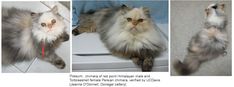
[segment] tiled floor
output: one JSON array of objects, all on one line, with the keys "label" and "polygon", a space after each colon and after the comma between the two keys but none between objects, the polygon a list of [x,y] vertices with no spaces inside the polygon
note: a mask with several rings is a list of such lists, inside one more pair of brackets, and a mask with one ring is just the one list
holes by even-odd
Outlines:
[{"label": "tiled floor", "polygon": [[[62,57],[66,64],[66,67],[63,69],[58,69],[53,65],[47,62],[41,60],[37,58],[34,58],[33,60],[21,62],[20,63],[12,64],[8,66],[2,66],[2,72],[5,73],[25,73],[30,72],[35,73],[42,72],[46,73],[55,72],[69,72],[70,70],[70,41],[66,41],[68,42],[64,42],[57,50],[56,53],[60,56]],[[58,2],[49,2],[43,1],[41,2],[3,2],[2,5],[4,7],[14,7],[22,9],[27,9],[36,12],[40,12],[47,11],[53,7],[55,5],[59,6],[58,7],[59,13],[64,19],[65,24],[66,22],[67,27],[67,31],[69,34],[70,20],[69,22],[70,16],[70,10],[68,9],[64,6]]]}]

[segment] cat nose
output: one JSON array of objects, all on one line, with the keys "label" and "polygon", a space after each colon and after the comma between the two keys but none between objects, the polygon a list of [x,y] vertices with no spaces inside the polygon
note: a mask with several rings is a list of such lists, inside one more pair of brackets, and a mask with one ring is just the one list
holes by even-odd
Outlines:
[{"label": "cat nose", "polygon": [[48,24],[48,28],[51,29],[52,28],[52,24]]},{"label": "cat nose", "polygon": [[137,21],[133,21],[132,23],[135,27],[138,23]]}]

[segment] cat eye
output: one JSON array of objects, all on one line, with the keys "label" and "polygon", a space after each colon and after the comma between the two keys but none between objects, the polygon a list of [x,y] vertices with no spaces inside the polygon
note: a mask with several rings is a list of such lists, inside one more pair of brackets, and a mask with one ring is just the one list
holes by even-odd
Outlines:
[{"label": "cat eye", "polygon": [[138,22],[143,22],[143,19],[138,19]]},{"label": "cat eye", "polygon": [[52,22],[52,24],[56,23],[56,20],[54,19],[50,21]]},{"label": "cat eye", "polygon": [[132,21],[132,18],[127,18],[128,23],[129,22]]},{"label": "cat eye", "polygon": [[44,27],[47,25],[45,23],[41,23],[41,26]]}]

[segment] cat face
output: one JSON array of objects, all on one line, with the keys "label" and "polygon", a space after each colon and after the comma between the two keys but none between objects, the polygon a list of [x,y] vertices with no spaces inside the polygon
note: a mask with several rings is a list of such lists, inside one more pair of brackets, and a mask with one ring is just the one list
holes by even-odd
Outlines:
[{"label": "cat face", "polygon": [[44,13],[43,12],[38,21],[38,22],[40,26],[39,26],[42,31],[49,33],[55,31],[57,30],[55,29],[59,29],[60,26],[58,25],[62,24],[61,21],[62,21],[57,15],[57,7],[54,7],[52,10]]},{"label": "cat face", "polygon": [[65,25],[62,19],[58,14],[58,9],[56,5],[55,7],[54,7],[49,11],[43,13],[39,13],[42,15],[39,16],[37,21],[35,21],[34,26],[36,26],[36,28],[34,28],[33,33],[37,38],[39,41],[42,40],[47,40],[49,42],[54,40],[61,34],[62,34],[65,29]]},{"label": "cat face", "polygon": [[207,18],[208,17],[214,15],[223,15],[224,13],[224,9],[225,5],[220,3],[216,3],[218,4],[210,4],[205,10]]},{"label": "cat face", "polygon": [[211,25],[215,25],[219,26],[220,25],[224,22],[225,18],[224,5],[225,4],[216,3],[218,4],[212,4],[208,6],[205,10],[206,14],[206,19]]},{"label": "cat face", "polygon": [[148,10],[147,10],[143,8],[134,8],[132,9],[127,12],[126,13],[123,18],[124,19],[122,19],[124,23],[123,23],[125,31],[126,30],[132,32],[142,32],[147,30],[148,29],[149,29],[150,22],[149,18],[147,14],[148,14]]}]

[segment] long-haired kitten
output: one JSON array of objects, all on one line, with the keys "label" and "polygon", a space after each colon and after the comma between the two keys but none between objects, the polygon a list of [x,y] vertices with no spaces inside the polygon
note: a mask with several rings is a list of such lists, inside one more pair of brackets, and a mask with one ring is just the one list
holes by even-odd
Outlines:
[{"label": "long-haired kitten", "polygon": [[217,4],[212,4],[208,6],[205,10],[206,14],[206,22],[203,24],[205,24],[204,29],[199,32],[194,36],[192,38],[187,49],[188,51],[187,55],[185,57],[184,61],[182,62],[178,60],[175,61],[174,66],[175,70],[179,73],[178,74],[184,75],[188,75],[196,71],[199,67],[202,62],[212,59],[216,58],[221,55],[225,55],[227,53],[226,50],[228,42],[227,33],[226,29],[227,21],[224,10],[224,4],[219,3]]},{"label": "long-haired kitten", "polygon": [[137,8],[132,8],[125,6],[127,5],[123,5],[120,7],[106,8],[99,10],[95,11],[89,11],[89,12],[85,14],[81,14],[80,19],[80,24],[77,28],[73,30],[73,34],[76,35],[80,34],[84,32],[93,32],[97,31],[100,35],[100,37],[103,42],[112,54],[121,57],[129,58],[143,70],[141,71],[151,71],[154,63],[154,58],[159,55],[161,51],[165,50],[165,45],[154,22],[152,20],[150,16],[149,9],[143,7]]},{"label": "long-haired kitten", "polygon": [[62,69],[65,67],[65,63],[62,58],[58,56],[55,52],[56,48],[58,48],[62,42],[66,41],[69,39],[69,35],[65,32],[66,26],[62,19],[62,17],[58,15],[58,10],[57,6],[55,6],[49,11],[48,11],[40,13],[35,13],[28,10],[23,10],[15,8],[2,8],[2,64],[5,65],[11,64],[22,61],[32,59],[36,57],[49,62],[57,67],[57,68]]}]

